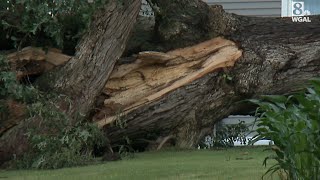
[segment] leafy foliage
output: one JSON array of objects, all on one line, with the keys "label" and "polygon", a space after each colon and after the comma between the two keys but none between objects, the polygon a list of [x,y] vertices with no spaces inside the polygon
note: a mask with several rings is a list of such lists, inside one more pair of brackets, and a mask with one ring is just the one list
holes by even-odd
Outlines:
[{"label": "leafy foliage", "polygon": [[[8,0],[6,1],[1,1],[0,15],[1,19],[0,27],[6,30],[8,39],[9,38],[14,42],[17,49],[24,43],[28,41],[32,41],[35,43],[40,43],[43,45],[51,45],[61,47],[63,46],[63,40],[72,40],[72,38],[76,38],[85,31],[90,23],[93,12],[107,0],[58,0],[60,1],[52,0]],[[39,39],[39,37],[44,37],[48,40]],[[54,44],[50,44],[53,40]]]},{"label": "leafy foliage", "polygon": [[[25,120],[31,124],[27,135],[32,147],[30,151],[25,154],[23,158],[19,158],[15,161],[13,166],[20,168],[41,168],[41,169],[66,167],[85,164],[93,160],[93,148],[103,146],[105,141],[103,134],[94,124],[82,122],[72,125],[70,120],[55,104],[59,96],[55,94],[45,94],[39,91],[32,86],[21,85],[16,79],[15,73],[10,70],[10,66],[6,61],[4,56],[0,56],[0,115],[2,121],[2,114],[7,114],[8,110],[5,104],[6,100],[11,99],[27,105],[28,111],[28,118]],[[67,97],[63,97],[66,101],[67,101]]]},{"label": "leafy foliage", "polygon": [[0,54],[0,82],[1,86],[0,91],[0,99],[9,99],[9,98],[21,101],[30,102],[34,97],[32,96],[34,88],[20,85],[17,81],[16,79],[16,75],[15,73],[11,71],[9,63],[6,60],[4,55]]},{"label": "leafy foliage", "polygon": [[262,100],[250,100],[260,106],[257,111],[258,121],[258,134],[255,140],[266,138],[270,138],[274,141],[275,147],[271,148],[275,153],[275,156],[267,157],[264,162],[265,165],[268,159],[275,159],[278,163],[271,167],[267,172],[285,172],[287,179],[300,179],[307,180],[320,179],[320,96],[320,79],[310,81],[313,86],[307,88],[305,92],[294,95],[288,97],[284,96],[264,96]]},{"label": "leafy foliage", "polygon": [[23,157],[23,159],[17,162],[18,168],[26,168],[49,169],[54,169],[58,168],[75,166],[87,164],[93,161],[94,157],[92,155],[93,148],[95,145],[102,146],[104,142],[103,139],[104,139],[101,133],[97,127],[92,124],[86,123],[79,123],[75,126],[68,126],[62,129],[58,133],[46,132],[45,134],[41,134],[33,129],[29,132],[28,136],[30,140],[33,147],[32,151],[31,151]]},{"label": "leafy foliage", "polygon": [[26,103],[33,103],[35,99],[37,99],[37,94],[32,86],[24,86],[18,83],[16,77],[16,73],[12,72],[9,64],[6,60],[4,55],[0,54],[0,124],[7,118],[8,114],[8,110],[5,101],[10,99],[21,102]]}]

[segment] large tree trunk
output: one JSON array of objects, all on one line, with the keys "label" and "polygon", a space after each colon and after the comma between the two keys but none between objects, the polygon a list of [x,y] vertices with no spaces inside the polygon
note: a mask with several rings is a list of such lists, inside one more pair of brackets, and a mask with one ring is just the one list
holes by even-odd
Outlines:
[{"label": "large tree trunk", "polygon": [[[180,45],[174,44],[180,40],[186,45],[212,37],[205,34],[211,31],[214,32],[214,36],[223,35],[228,39],[234,41],[243,52],[241,58],[237,60],[233,68],[219,70],[213,69],[180,86],[176,86],[184,78],[188,76],[176,66],[179,75],[164,67],[171,63],[160,64],[146,67],[139,70],[135,69],[137,64],[145,58],[140,57],[132,64],[134,71],[130,76],[125,73],[113,82],[112,76],[104,91],[109,97],[105,101],[105,106],[95,119],[100,126],[104,127],[112,142],[118,142],[124,137],[128,137],[134,141],[148,137],[156,139],[163,137],[174,137],[177,146],[187,148],[194,147],[202,136],[207,133],[215,122],[237,111],[240,106],[239,101],[251,98],[255,98],[263,94],[278,94],[291,93],[300,89],[309,79],[320,75],[320,16],[311,16],[312,23],[293,23],[290,18],[263,18],[238,16],[226,13],[217,6],[209,8],[200,1],[196,0],[162,1],[156,1],[160,8],[160,13],[177,12],[165,17],[171,21],[160,19],[157,23],[157,30],[165,45],[169,50]],[[208,15],[201,21],[194,22],[211,23],[211,27],[206,27],[203,31],[199,30],[199,23],[194,23],[193,18],[198,19],[199,13],[191,14],[189,12],[204,12]],[[138,91],[143,91],[150,88],[152,92],[148,90],[148,94],[137,96],[132,88]],[[159,74],[163,73],[163,79],[171,79],[163,84],[161,77],[157,79],[152,73]],[[119,69],[127,69],[126,64],[116,68],[115,73]],[[201,64],[214,55],[209,53]],[[197,32],[198,32],[191,41],[188,37]],[[161,23],[167,24],[168,29],[161,27]],[[131,104],[129,100],[135,100],[136,104]],[[219,15],[211,16],[212,12]],[[145,84],[149,87],[144,87],[140,84]],[[181,16],[180,20],[175,16]],[[130,83],[130,79],[135,81]]]},{"label": "large tree trunk", "polygon": [[71,98],[72,106],[68,113],[73,118],[81,115],[86,117],[92,108],[97,97],[101,92],[117,60],[121,57],[126,45],[127,40],[135,22],[141,6],[141,0],[132,0],[121,2],[116,0],[112,0],[107,4],[105,8],[96,13],[89,31],[77,47],[76,55],[65,65],[57,71],[53,71],[44,77],[39,81],[40,88],[53,89],[58,92],[66,95]]},{"label": "large tree trunk", "polygon": [[[121,56],[124,50],[131,30],[135,22],[140,9],[141,4],[141,0],[129,0],[122,2],[115,0],[109,0],[105,7],[100,9],[96,12],[88,33],[84,36],[77,49],[76,55],[63,67],[45,75],[39,80],[38,85],[43,89],[50,91],[56,91],[60,94],[64,94],[70,97],[72,103],[70,109],[66,109],[62,106],[61,110],[65,111],[75,123],[75,121],[87,116],[93,106],[97,96],[99,95],[107,81],[115,63]],[[36,122],[23,122],[11,129],[0,138],[0,161],[5,161],[13,158],[14,153],[17,157],[28,149],[28,144],[26,134],[29,126]],[[63,100],[56,103],[63,106]]]}]

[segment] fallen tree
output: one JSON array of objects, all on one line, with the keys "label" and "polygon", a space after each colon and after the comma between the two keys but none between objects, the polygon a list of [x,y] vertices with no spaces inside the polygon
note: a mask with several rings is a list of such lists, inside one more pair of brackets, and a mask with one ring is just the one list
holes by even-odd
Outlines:
[{"label": "fallen tree", "polygon": [[[178,5],[183,1],[172,2],[162,1],[156,1],[160,10],[156,25],[156,29],[160,39],[159,43],[163,50],[187,45],[219,35],[223,35],[234,43],[243,52],[240,58],[234,57],[235,67],[229,68],[225,65],[212,71],[208,71],[197,78],[191,78],[195,70],[187,66],[188,53],[197,53],[190,48],[186,51],[182,50],[175,50],[182,53],[178,55],[185,63],[172,69],[168,65],[172,58],[174,63],[176,57],[156,57],[158,63],[139,69],[137,64],[143,64],[143,53],[134,63],[121,65],[115,71],[122,72],[117,76],[111,76],[104,91],[107,96],[102,109],[95,118],[100,126],[104,126],[111,142],[116,143],[124,137],[128,137],[137,143],[148,137],[161,144],[170,137],[175,140],[175,146],[186,148],[194,147],[204,135],[211,132],[211,128],[214,123],[229,115],[240,111],[247,112],[252,111],[238,102],[250,98],[257,98],[261,95],[270,94],[289,94],[299,90],[312,78],[320,75],[319,57],[320,53],[319,31],[320,16],[311,16],[312,23],[293,23],[290,18],[264,18],[239,16],[226,13],[218,6],[209,7],[200,1],[185,0],[182,7]],[[204,70],[209,64],[203,65],[203,60],[197,68]],[[224,55],[225,60],[232,55],[231,51]],[[196,61],[199,57],[195,55],[192,59]],[[219,58],[212,61],[211,66],[216,62]],[[172,55],[171,50],[165,55]],[[216,55],[208,53],[208,57]],[[161,16],[161,12],[167,16]]]},{"label": "fallen tree", "polygon": [[[126,136],[136,142],[140,139],[158,140],[160,147],[169,139],[174,139],[177,146],[189,148],[195,146],[204,135],[210,132],[212,125],[217,121],[238,110],[239,106],[236,102],[264,94],[282,94],[289,93],[299,90],[310,78],[319,76],[320,72],[319,56],[320,48],[320,16],[311,16],[312,23],[298,24],[286,18],[268,18],[246,17],[226,13],[218,6],[210,7],[201,1],[196,0],[166,1],[154,1],[160,9],[155,25],[156,35],[159,39],[157,49],[164,49],[167,53],[155,52],[142,52],[135,57],[121,58],[111,74],[112,66],[109,62],[102,67],[108,65],[108,69],[103,69],[93,76],[89,72],[94,72],[94,68],[88,71],[88,76],[75,73],[75,67],[80,66],[80,72],[86,72],[86,57],[97,57],[92,62],[97,62],[104,57],[91,55],[98,51],[90,51],[86,48],[79,50],[87,56],[76,56],[60,71],[65,75],[46,85],[69,95],[75,100],[75,105],[70,114],[80,113],[86,116],[93,105],[94,100],[103,89],[105,99],[93,116],[93,120],[105,130],[111,144],[121,141]],[[83,57],[83,63],[76,64],[76,57]],[[89,77],[94,79],[90,84],[84,77]],[[110,77],[106,85],[101,79],[106,80]],[[214,38],[219,36],[224,36],[224,38]],[[98,44],[88,43],[93,46]]]}]

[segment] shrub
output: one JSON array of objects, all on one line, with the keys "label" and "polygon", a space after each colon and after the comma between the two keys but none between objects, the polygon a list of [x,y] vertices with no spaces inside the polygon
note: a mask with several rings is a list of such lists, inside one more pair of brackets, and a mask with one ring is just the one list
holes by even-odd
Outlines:
[{"label": "shrub", "polygon": [[104,146],[105,141],[103,133],[100,130],[95,124],[84,122],[79,122],[75,124],[70,123],[71,121],[67,115],[59,110],[55,105],[56,100],[53,98],[58,95],[45,95],[38,91],[40,95],[36,102],[28,105],[28,113],[29,113],[27,121],[34,122],[33,119],[39,119],[41,123],[36,123],[31,126],[27,134],[29,142],[32,147],[23,158],[16,161],[17,168],[22,168],[26,169],[30,168],[45,169],[52,169],[82,165],[87,164],[95,159],[93,153],[94,147],[100,147]]},{"label": "shrub", "polygon": [[30,131],[28,134],[30,142],[33,147],[31,151],[26,154],[22,159],[16,162],[18,168],[54,169],[58,168],[75,166],[84,165],[94,161],[93,148],[95,145],[102,146],[104,142],[103,139],[104,139],[100,131],[97,127],[92,124],[86,123],[79,123],[75,126],[63,128],[60,132],[51,134],[47,132],[44,134],[40,134],[35,131]]},{"label": "shrub", "polygon": [[[28,113],[26,121],[31,124],[27,134],[30,142],[31,148],[22,158],[18,157],[12,164],[13,167],[22,168],[38,168],[42,169],[67,167],[86,164],[94,159],[92,151],[94,147],[100,147],[104,145],[105,140],[101,131],[93,123],[79,122],[74,125],[68,117],[55,106],[55,99],[60,97],[56,94],[47,94],[39,91],[31,85],[21,85],[16,79],[15,73],[10,70],[10,66],[6,61],[4,56],[0,55],[0,118],[1,116],[0,126],[8,111],[8,108],[5,102],[10,99],[27,105]],[[34,123],[34,119],[40,120],[40,123]],[[66,99],[68,97],[62,97]]]},{"label": "shrub", "polygon": [[265,96],[260,100],[250,100],[260,106],[257,110],[258,135],[255,137],[255,141],[265,138],[271,138],[274,142],[275,146],[271,148],[275,153],[275,155],[267,157],[264,162],[265,166],[268,159],[274,159],[277,163],[265,173],[284,172],[287,179],[292,179],[313,180],[320,179],[320,98],[320,79],[311,81],[312,86],[303,92],[289,96]]}]

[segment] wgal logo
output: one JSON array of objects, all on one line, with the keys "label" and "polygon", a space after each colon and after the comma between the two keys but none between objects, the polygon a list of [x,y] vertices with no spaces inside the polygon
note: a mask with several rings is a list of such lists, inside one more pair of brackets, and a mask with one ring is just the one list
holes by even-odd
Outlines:
[{"label": "wgal logo", "polygon": [[311,22],[310,17],[306,17],[311,14],[309,10],[305,10],[304,6],[304,2],[292,2],[292,21],[295,22]]}]

